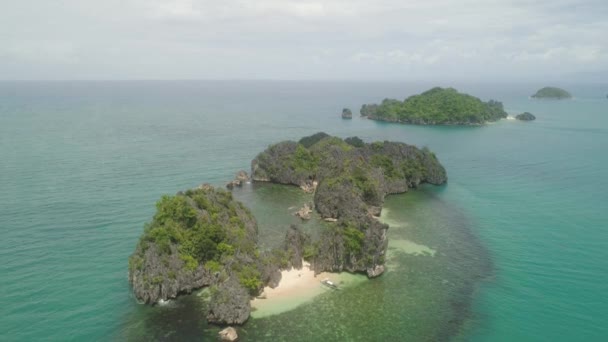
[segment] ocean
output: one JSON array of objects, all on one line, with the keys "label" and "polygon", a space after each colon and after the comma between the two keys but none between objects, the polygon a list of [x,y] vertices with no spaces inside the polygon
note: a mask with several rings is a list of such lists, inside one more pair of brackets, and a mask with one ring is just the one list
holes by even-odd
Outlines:
[{"label": "ocean", "polygon": [[[432,127],[390,124],[358,118],[359,105],[389,97],[402,99],[437,84],[384,82],[227,81],[69,81],[63,82],[0,82],[0,341],[151,341],[215,340],[219,328],[207,325],[202,314],[205,303],[196,295],[183,297],[165,306],[151,307],[137,304],[127,282],[127,260],[161,196],[206,183],[222,186],[270,144],[323,131],[341,137],[358,136],[366,141],[394,140],[431,148],[447,169],[449,180],[447,186],[424,186],[407,194],[388,196],[382,218],[390,224],[388,270],[383,276],[334,293],[325,293],[289,312],[251,319],[239,332],[242,341],[387,340],[434,341],[603,341],[608,339],[608,192],[608,152],[608,84],[563,84],[576,98],[564,101],[538,101],[528,97],[545,84],[443,84],[482,98],[502,100],[508,113],[532,112],[538,119],[532,122],[504,120],[481,127]],[[275,245],[293,219],[286,210],[306,199],[298,191],[277,186],[253,185],[234,191],[258,216],[262,243]],[[343,107],[350,107],[355,115],[351,121],[339,118]]]}]

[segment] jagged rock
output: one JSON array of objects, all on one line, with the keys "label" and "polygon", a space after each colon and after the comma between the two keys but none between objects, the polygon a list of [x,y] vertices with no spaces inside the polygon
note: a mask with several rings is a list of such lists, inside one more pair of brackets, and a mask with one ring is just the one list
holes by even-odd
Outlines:
[{"label": "jagged rock", "polygon": [[368,277],[372,278],[376,277],[380,275],[385,271],[385,267],[382,265],[377,265],[375,266],[367,269],[367,273]]},{"label": "jagged rock", "polygon": [[247,182],[249,179],[249,177],[246,171],[242,170],[238,172],[235,177],[236,180],[240,180],[242,182]]},{"label": "jagged rock", "polygon": [[312,209],[311,206],[310,207],[308,203],[305,203],[303,207],[295,213],[295,216],[299,217],[303,220],[310,220],[311,218]]},{"label": "jagged rock", "polygon": [[[157,212],[152,222],[148,224],[133,254],[129,260],[129,281],[132,285],[135,297],[145,303],[152,304],[169,299],[205,286],[212,286],[210,302],[210,321],[226,324],[242,324],[249,316],[249,292],[256,289],[245,288],[238,280],[242,269],[248,269],[267,278],[260,279],[262,285],[277,272],[279,266],[268,266],[257,247],[257,224],[250,211],[239,202],[234,200],[230,192],[205,185],[198,188],[179,193],[174,196],[164,196],[157,204]],[[230,258],[221,258],[220,254],[207,251],[218,248],[220,243],[227,248],[241,251]],[[195,250],[182,248],[184,235],[197,240],[203,248]],[[208,269],[205,265],[212,262]]]},{"label": "jagged rock", "polygon": [[148,304],[152,304],[156,303],[160,300],[165,300],[175,298],[181,293],[190,293],[194,290],[212,284],[216,277],[199,265],[194,271],[187,268],[184,261],[179,257],[179,253],[176,246],[170,246],[171,253],[167,254],[162,252],[155,244],[149,244],[144,251],[140,244],[130,262],[132,263],[129,275],[129,280],[133,287],[133,290],[137,298],[141,301]]},{"label": "jagged rock", "polygon": [[267,297],[266,293],[263,291],[257,296],[255,297],[258,299],[266,299]]},{"label": "jagged rock", "polygon": [[215,291],[213,289],[209,305],[209,312],[207,316],[207,320],[212,323],[219,324],[242,324],[246,322],[249,317],[251,309],[249,293],[239,283],[235,277],[231,277],[226,281],[222,282]]},{"label": "jagged rock", "polygon": [[236,174],[235,179],[227,183],[226,186],[227,188],[232,190],[235,187],[240,187],[249,180],[249,177],[246,171],[241,170]]},{"label": "jagged rock", "polygon": [[231,190],[235,187],[239,187],[242,186],[242,182],[239,180],[232,180],[226,184],[226,188]]},{"label": "jagged rock", "polygon": [[304,184],[300,185],[300,187],[304,192],[309,193],[314,193],[318,185],[318,182],[314,181],[306,181]]},{"label": "jagged rock", "polygon": [[378,206],[369,206],[368,209],[368,211],[372,216],[379,217],[381,214],[382,207]]},{"label": "jagged rock", "polygon": [[299,227],[295,225],[291,225],[285,236],[284,248],[287,254],[291,256],[288,267],[292,268],[301,269],[303,266],[302,262],[304,255],[304,249],[306,245],[310,243],[310,238],[307,234],[303,233]]},{"label": "jagged rock", "polygon": [[447,181],[446,171],[431,151],[402,143],[385,141],[366,144],[360,139],[350,138],[348,143],[339,138],[328,136],[324,133],[318,133],[309,137],[302,138],[299,143],[291,141],[282,142],[271,146],[252,161],[252,179],[295,185],[309,191],[314,187],[314,207],[324,220],[337,223],[324,232],[313,249],[309,249],[309,254],[315,252],[311,263],[315,272],[334,271],[366,272],[371,277],[382,274],[385,254],[388,242],[386,236],[387,226],[372,217],[379,215],[386,195],[394,193],[402,193],[423,183],[442,184]]},{"label": "jagged rock", "polygon": [[341,117],[344,119],[352,119],[352,111],[348,108],[344,108],[342,111]]},{"label": "jagged rock", "polygon": [[222,341],[228,341],[233,342],[238,340],[238,335],[236,330],[232,327],[227,327],[219,332],[219,336]]},{"label": "jagged rock", "polygon": [[516,119],[524,121],[531,121],[536,119],[536,117],[532,114],[528,112],[524,112],[516,116]]}]

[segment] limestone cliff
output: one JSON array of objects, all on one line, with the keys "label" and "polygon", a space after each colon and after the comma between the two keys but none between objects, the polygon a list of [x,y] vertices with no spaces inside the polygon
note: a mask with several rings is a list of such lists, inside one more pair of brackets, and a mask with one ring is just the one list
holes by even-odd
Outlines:
[{"label": "limestone cliff", "polygon": [[335,271],[365,272],[371,277],[381,274],[384,268],[384,257],[387,245],[386,232],[388,226],[380,223],[372,216],[379,215],[386,194],[402,193],[423,183],[442,184],[447,181],[446,171],[430,150],[396,142],[378,142],[366,144],[357,138],[340,139],[323,133],[318,133],[297,142],[286,141],[271,146],[252,161],[252,178],[256,181],[267,181],[304,187],[309,184],[317,184],[314,196],[314,207],[321,217],[335,221],[322,235],[320,241],[312,242],[308,255],[316,272]]}]

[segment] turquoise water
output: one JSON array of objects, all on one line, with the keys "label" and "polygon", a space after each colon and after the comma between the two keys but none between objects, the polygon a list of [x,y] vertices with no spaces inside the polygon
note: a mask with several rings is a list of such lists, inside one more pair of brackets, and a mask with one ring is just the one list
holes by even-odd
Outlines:
[{"label": "turquoise water", "polygon": [[[409,241],[436,251],[435,256],[408,254],[398,248],[412,244],[395,244],[390,273],[336,296],[326,296],[286,314],[250,321],[242,331],[247,340],[309,340],[318,337],[375,340],[405,336],[415,340],[456,339],[478,341],[536,341],[605,340],[608,336],[608,272],[606,243],[608,239],[608,182],[604,177],[608,168],[608,105],[606,84],[566,86],[577,98],[561,102],[533,101],[527,97],[543,84],[515,85],[455,85],[482,98],[500,98],[510,112],[530,111],[538,117],[535,122],[504,121],[479,128],[401,126],[355,119],[346,122],[338,117],[344,105],[357,110],[360,104],[388,97],[400,98],[427,89],[432,84],[299,82],[0,82],[0,245],[0,340],[17,341],[41,340],[178,339],[213,336],[218,329],[200,322],[201,301],[189,296],[167,308],[138,306],[130,293],[127,278],[127,260],[159,196],[206,182],[221,185],[240,169],[249,169],[250,160],[270,143],[322,131],[343,136],[357,135],[367,140],[398,140],[432,148],[447,168],[450,182],[446,187],[425,187],[418,192],[388,198],[386,219],[400,224],[389,230],[392,241]],[[291,219],[278,217],[266,219],[272,230]],[[269,196],[254,189],[245,198]],[[265,231],[270,245],[276,235]]]}]

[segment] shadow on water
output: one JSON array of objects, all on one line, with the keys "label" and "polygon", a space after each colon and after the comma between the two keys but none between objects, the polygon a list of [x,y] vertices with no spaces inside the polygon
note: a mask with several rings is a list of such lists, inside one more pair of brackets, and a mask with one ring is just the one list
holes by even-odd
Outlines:
[{"label": "shadow on water", "polygon": [[[471,310],[473,296],[478,283],[493,273],[490,257],[471,230],[471,223],[461,209],[442,200],[438,195],[442,188],[423,187],[404,195],[395,195],[387,197],[383,219],[393,224],[389,230],[389,251],[387,262],[390,268],[383,276],[340,291],[327,292],[293,310],[269,317],[250,319],[239,331],[240,341],[300,341],[323,340],[373,341],[407,340],[426,341],[445,341],[461,334],[468,324],[475,321]],[[155,307],[139,306],[133,310],[125,325],[121,339],[136,341],[174,341],[216,339],[219,328],[207,325],[204,318],[205,302],[199,296],[184,296],[168,305]],[[287,208],[306,200],[299,192],[289,194],[264,206],[252,206],[253,215],[264,214],[260,227],[260,235],[264,236],[264,229],[280,230],[279,226],[291,220]],[[270,196],[281,188],[252,187],[235,196],[247,202],[256,198]],[[416,253],[404,246],[420,246],[435,253]],[[281,218],[268,218],[271,211]]]}]

